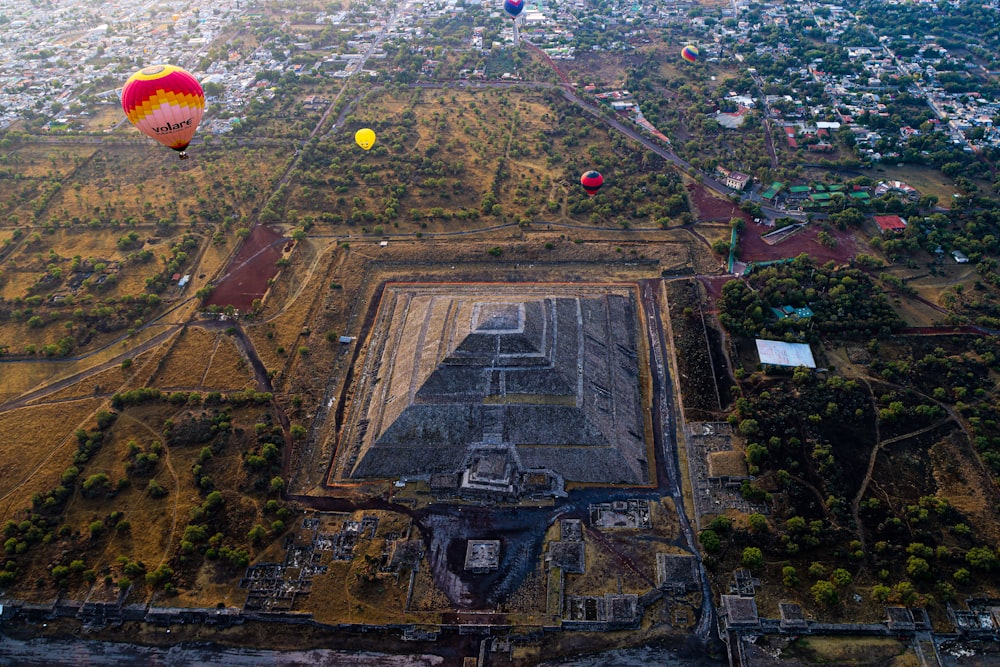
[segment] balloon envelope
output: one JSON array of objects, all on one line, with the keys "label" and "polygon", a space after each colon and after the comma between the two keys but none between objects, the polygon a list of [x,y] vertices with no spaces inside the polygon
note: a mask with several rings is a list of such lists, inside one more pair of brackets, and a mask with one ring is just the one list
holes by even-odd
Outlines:
[{"label": "balloon envelope", "polygon": [[521,13],[524,7],[524,0],[504,0],[503,6],[505,11],[512,17],[515,18]]},{"label": "balloon envelope", "polygon": [[367,151],[374,145],[376,138],[374,131],[368,128],[362,128],[355,133],[355,142],[363,149]]},{"label": "balloon envelope", "polygon": [[582,186],[587,192],[589,196],[594,196],[603,184],[604,180],[602,175],[593,169],[584,173],[581,177],[580,182]]},{"label": "balloon envelope", "polygon": [[681,51],[681,57],[685,60],[689,62],[696,62],[699,56],[699,52],[696,46],[692,45],[685,45]]},{"label": "balloon envelope", "polygon": [[192,75],[179,67],[168,65],[156,65],[142,69],[131,76],[122,88],[121,99],[123,109],[130,122],[146,135],[181,153],[181,158],[186,157],[185,150],[189,144],[204,113],[205,99],[202,87]]}]

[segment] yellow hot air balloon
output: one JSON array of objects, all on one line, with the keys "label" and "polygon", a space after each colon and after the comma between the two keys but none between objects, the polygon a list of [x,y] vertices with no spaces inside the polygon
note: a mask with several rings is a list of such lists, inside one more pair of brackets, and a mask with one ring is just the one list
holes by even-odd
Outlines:
[{"label": "yellow hot air balloon", "polygon": [[363,149],[367,151],[372,148],[376,140],[376,136],[373,130],[366,128],[362,128],[355,133],[355,142]]}]

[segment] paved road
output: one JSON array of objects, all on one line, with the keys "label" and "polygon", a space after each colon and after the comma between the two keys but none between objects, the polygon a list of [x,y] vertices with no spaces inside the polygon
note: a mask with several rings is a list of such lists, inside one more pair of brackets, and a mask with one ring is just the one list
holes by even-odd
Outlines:
[{"label": "paved road", "polygon": [[[638,130],[629,126],[606,114],[599,108],[582,99],[569,89],[562,88],[563,96],[603,122],[641,144],[647,149],[688,172],[697,173],[701,178],[702,184],[718,194],[727,198],[734,195],[744,196],[725,185],[711,176],[699,171],[692,165],[669,149],[647,137]],[[758,200],[755,201],[767,217],[771,218],[788,217],[798,220],[805,220],[807,216],[803,213],[792,212],[765,205]],[[746,198],[752,200],[752,196]]]}]

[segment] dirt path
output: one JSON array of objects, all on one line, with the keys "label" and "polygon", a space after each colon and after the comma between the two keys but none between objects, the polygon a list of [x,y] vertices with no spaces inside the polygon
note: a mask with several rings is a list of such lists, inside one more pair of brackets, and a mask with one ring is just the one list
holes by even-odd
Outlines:
[{"label": "dirt path", "polygon": [[211,368],[220,345],[222,338],[221,336],[217,334],[209,358],[198,386],[204,387],[209,372]]},{"label": "dirt path", "polygon": [[819,503],[819,507],[823,509],[824,515],[830,522],[833,527],[838,528],[840,527],[835,517],[826,505],[826,500],[821,492],[813,485],[803,478],[788,473],[790,478],[800,484],[814,494]]},{"label": "dirt path", "polygon": [[[875,427],[876,443],[871,452],[866,472],[858,491],[851,504],[851,513],[863,550],[866,550],[866,537],[859,513],[859,505],[871,481],[877,457],[881,449],[885,446],[927,433],[953,420],[964,429],[954,412],[947,406],[922,394],[922,397],[932,401],[937,405],[945,410],[948,415],[929,426],[885,440],[881,439],[878,417],[878,407],[869,378],[861,376],[858,377],[868,388],[875,414]],[[887,383],[891,386],[903,389],[897,385]]]},{"label": "dirt path", "polygon": [[[183,329],[185,324],[179,324],[159,325],[166,326],[166,330],[152,337],[148,340],[113,357],[92,367],[84,369],[72,375],[39,388],[25,393],[18,397],[0,405],[0,411],[8,411],[24,407],[28,404],[64,389],[96,374],[118,365],[126,358],[134,358],[166,341],[172,336]],[[104,348],[97,350],[83,357],[72,359],[55,359],[52,363],[60,363],[68,361],[80,360],[104,350],[121,341],[114,341]],[[15,360],[5,363],[17,363]],[[37,363],[34,359],[31,363]]]},{"label": "dirt path", "polygon": [[[31,401],[35,401],[102,371],[119,364],[121,359],[134,356],[140,351],[144,351],[160,344],[178,331],[182,327],[172,327],[165,332],[113,359],[25,395],[0,406],[0,410],[7,411],[24,407]],[[102,402],[79,423],[70,430],[68,435],[52,448],[40,462],[10,489],[0,497],[0,502],[10,498],[13,503],[14,494],[26,484],[62,449],[75,440],[75,432],[92,424],[95,414],[99,411],[111,408],[110,398],[114,392],[101,394]],[[131,375],[118,385],[118,389],[129,386],[147,364],[136,367]],[[2,512],[2,516],[8,516],[10,511],[10,502]],[[93,400],[95,396],[84,396],[74,400]]]}]

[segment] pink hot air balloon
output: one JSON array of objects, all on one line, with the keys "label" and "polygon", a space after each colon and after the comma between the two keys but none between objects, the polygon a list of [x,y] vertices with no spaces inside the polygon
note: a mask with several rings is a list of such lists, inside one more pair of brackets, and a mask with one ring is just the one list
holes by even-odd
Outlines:
[{"label": "pink hot air balloon", "polygon": [[193,76],[181,68],[170,65],[156,65],[142,69],[131,76],[122,88],[121,99],[123,109],[130,122],[146,135],[179,152],[181,160],[187,158],[186,150],[204,113],[205,99],[202,87]]}]

